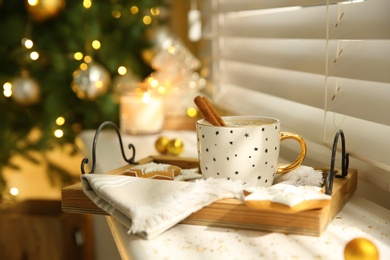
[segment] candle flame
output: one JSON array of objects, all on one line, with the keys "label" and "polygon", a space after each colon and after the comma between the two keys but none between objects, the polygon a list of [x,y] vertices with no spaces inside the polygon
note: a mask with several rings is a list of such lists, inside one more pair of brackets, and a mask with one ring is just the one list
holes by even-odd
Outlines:
[{"label": "candle flame", "polygon": [[151,101],[151,97],[150,93],[146,92],[143,94],[142,102],[146,104],[150,103]]},{"label": "candle flame", "polygon": [[19,189],[15,187],[12,187],[10,190],[10,194],[14,196],[17,196],[19,193]]}]

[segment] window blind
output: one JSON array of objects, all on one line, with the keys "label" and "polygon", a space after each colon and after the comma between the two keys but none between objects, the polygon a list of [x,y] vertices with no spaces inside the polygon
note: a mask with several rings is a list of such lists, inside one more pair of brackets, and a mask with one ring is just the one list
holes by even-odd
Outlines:
[{"label": "window blind", "polygon": [[[330,163],[330,149],[336,132],[341,128],[345,133],[347,149],[351,157],[350,167],[357,168],[359,173],[359,193],[390,209],[390,203],[387,198],[390,191],[390,2],[386,0],[353,1],[299,0],[292,1],[286,0],[205,0],[202,5],[203,25],[203,37],[205,44],[206,63],[210,72],[210,79],[213,84],[213,100],[221,107],[236,114],[273,116],[281,120],[282,130],[298,133],[306,139],[308,146],[308,154],[304,163],[323,166]],[[281,157],[294,159],[294,144],[283,144]]]}]

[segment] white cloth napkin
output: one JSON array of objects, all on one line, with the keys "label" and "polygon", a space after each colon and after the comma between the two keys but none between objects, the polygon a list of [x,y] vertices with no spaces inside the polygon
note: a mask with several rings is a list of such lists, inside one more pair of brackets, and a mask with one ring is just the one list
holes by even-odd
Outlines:
[{"label": "white cloth napkin", "polygon": [[198,180],[194,182],[170,181],[139,178],[121,175],[95,174],[83,174],[81,178],[83,191],[95,204],[124,225],[129,229],[129,233],[136,234],[148,239],[157,236],[181,221],[193,213],[217,200],[225,198],[235,198],[242,199],[243,184],[239,181],[233,181],[222,179],[216,179]]}]

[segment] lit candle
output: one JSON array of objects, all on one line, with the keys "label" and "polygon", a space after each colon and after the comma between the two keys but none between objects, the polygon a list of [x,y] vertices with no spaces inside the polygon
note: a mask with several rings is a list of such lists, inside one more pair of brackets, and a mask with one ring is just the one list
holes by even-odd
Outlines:
[{"label": "lit candle", "polygon": [[148,91],[139,93],[139,92],[125,94],[120,97],[120,124],[121,132],[125,134],[152,134],[160,132],[163,128],[164,118],[163,99],[160,97],[154,96],[150,93]]}]

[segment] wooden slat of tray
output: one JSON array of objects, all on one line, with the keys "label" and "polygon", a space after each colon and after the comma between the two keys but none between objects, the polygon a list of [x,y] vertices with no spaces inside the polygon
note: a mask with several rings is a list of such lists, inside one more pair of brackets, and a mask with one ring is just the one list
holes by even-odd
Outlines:
[{"label": "wooden slat of tray", "polygon": [[[180,223],[186,224],[203,225],[213,227],[219,227],[247,229],[316,236],[320,236],[327,226],[352,196],[356,190],[357,186],[357,169],[349,169],[348,175],[344,178],[334,178],[332,198],[331,204],[321,209],[298,212],[293,214],[268,211],[264,211],[252,209],[246,206],[243,202],[236,199],[226,199],[217,201],[206,207],[194,213]],[[98,207],[85,195],[80,182],[62,189],[62,211],[70,213],[95,214],[100,214],[107,215],[107,213]],[[179,166],[184,169],[199,167],[197,159],[184,158],[160,156],[149,157],[139,161],[142,164],[150,162],[165,163]],[[121,174],[132,165],[127,165],[110,172],[108,174]]]}]

